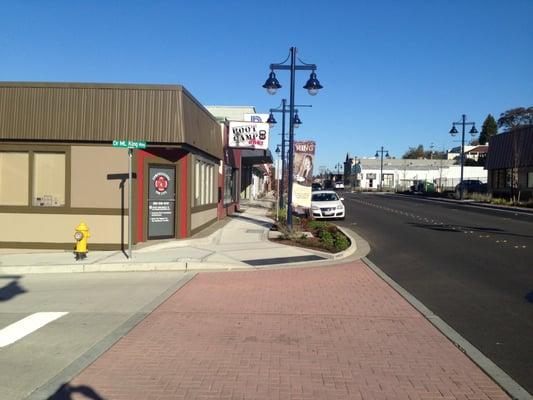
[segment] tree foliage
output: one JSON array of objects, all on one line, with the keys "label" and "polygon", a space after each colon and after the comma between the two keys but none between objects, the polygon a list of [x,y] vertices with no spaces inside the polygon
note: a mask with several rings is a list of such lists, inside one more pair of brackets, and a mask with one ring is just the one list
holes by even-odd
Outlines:
[{"label": "tree foliage", "polygon": [[518,107],[506,111],[500,114],[500,118],[498,120],[498,127],[503,128],[507,131],[509,131],[521,126],[526,126],[533,125],[533,107],[523,108],[525,107]]},{"label": "tree foliage", "polygon": [[484,145],[488,142],[490,142],[490,138],[498,133],[498,125],[496,121],[492,115],[488,113],[488,115],[484,121],[482,127],[479,138],[479,144]]},{"label": "tree foliage", "polygon": [[421,144],[416,147],[411,147],[406,151],[402,157],[404,159],[446,159],[447,157],[446,152],[440,151],[425,150]]},{"label": "tree foliage", "polygon": [[416,147],[411,147],[406,151],[402,157],[404,159],[416,159],[423,158],[424,156],[424,148],[421,144]]}]

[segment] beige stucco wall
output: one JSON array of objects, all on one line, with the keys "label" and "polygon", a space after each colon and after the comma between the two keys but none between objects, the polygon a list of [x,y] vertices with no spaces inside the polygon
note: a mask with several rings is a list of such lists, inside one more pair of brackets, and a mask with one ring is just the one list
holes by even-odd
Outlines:
[{"label": "beige stucco wall", "polygon": [[[77,215],[41,214],[0,213],[0,242],[27,242],[50,243],[62,243],[75,242],[73,236],[76,226],[83,221],[89,226],[90,234],[89,243],[110,244],[121,244],[121,215]],[[127,243],[128,237],[128,219],[126,215],[124,218],[124,242]]]},{"label": "beige stucco wall", "polygon": [[193,230],[217,218],[217,209],[215,206],[215,208],[191,214],[191,230]]},{"label": "beige stucco wall", "polygon": [[[72,146],[71,151],[71,207],[76,208],[115,208],[117,209],[121,207],[121,191],[119,187],[120,180],[107,180],[107,174],[128,174],[128,160],[127,149],[101,146]],[[126,182],[124,189],[124,207],[128,208],[128,183]]]}]

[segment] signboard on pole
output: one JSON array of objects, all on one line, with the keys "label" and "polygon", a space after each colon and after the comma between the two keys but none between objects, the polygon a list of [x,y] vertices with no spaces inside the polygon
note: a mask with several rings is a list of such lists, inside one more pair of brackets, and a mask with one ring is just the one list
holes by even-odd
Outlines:
[{"label": "signboard on pole", "polygon": [[304,186],[297,183],[293,181],[293,205],[296,207],[311,208],[311,196],[312,190],[311,186]]},{"label": "signboard on pole", "polygon": [[231,121],[229,125],[229,147],[235,148],[259,149],[264,150],[268,149],[269,131],[269,124],[265,123]]},{"label": "signboard on pole", "polygon": [[116,147],[134,149],[146,149],[147,146],[146,141],[141,141],[121,140],[113,140],[112,145],[112,147]]}]

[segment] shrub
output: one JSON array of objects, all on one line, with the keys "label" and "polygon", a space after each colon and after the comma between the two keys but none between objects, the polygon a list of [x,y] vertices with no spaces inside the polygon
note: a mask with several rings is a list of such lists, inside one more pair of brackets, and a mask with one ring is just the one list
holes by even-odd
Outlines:
[{"label": "shrub", "polygon": [[348,239],[341,231],[337,231],[334,235],[334,246],[337,251],[342,251],[346,249],[350,246],[350,243]]},{"label": "shrub", "polygon": [[307,222],[307,228],[313,230],[325,230],[328,224],[327,222],[314,220],[311,220]]},{"label": "shrub", "polygon": [[322,230],[319,232],[319,236],[321,240],[324,245],[325,246],[329,248],[334,248],[334,238],[332,234],[328,231],[326,230]]}]

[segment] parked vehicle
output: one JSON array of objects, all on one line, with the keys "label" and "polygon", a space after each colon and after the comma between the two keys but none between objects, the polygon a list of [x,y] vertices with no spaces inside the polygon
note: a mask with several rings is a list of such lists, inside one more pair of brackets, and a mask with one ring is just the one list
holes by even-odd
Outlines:
[{"label": "parked vehicle", "polygon": [[317,219],[334,218],[345,219],[345,208],[342,202],[344,199],[339,197],[335,191],[328,190],[330,191],[320,191],[312,192],[311,203],[311,208],[312,216]]},{"label": "parked vehicle", "polygon": [[431,193],[436,191],[435,184],[431,182],[424,180],[416,180],[415,182],[414,180],[414,185],[410,186],[410,190],[413,192]]},{"label": "parked vehicle", "polygon": [[312,191],[318,191],[322,190],[322,187],[320,183],[312,183]]},{"label": "parked vehicle", "polygon": [[[482,182],[479,180],[463,180],[462,184],[463,186],[463,192],[468,193],[486,193],[487,191],[487,184]],[[456,194],[459,194],[460,192],[461,187],[461,183],[460,183],[456,185],[455,190]]]}]

